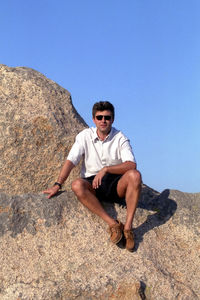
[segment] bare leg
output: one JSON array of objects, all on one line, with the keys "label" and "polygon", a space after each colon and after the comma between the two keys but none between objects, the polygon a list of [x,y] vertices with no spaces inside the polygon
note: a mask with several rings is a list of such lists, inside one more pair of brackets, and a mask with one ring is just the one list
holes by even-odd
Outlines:
[{"label": "bare leg", "polygon": [[124,228],[126,230],[130,230],[132,227],[133,218],[136,210],[137,205],[139,198],[141,187],[141,176],[138,170],[129,170],[122,176],[118,183],[117,188],[118,195],[121,197],[125,197],[127,207],[127,211],[126,222]]},{"label": "bare leg", "polygon": [[99,201],[95,195],[95,191],[90,184],[90,183],[83,179],[79,178],[72,182],[72,189],[81,203],[85,206],[92,212],[99,216],[100,217],[110,226],[111,226],[118,223],[114,220],[114,219],[110,217],[104,209]]}]

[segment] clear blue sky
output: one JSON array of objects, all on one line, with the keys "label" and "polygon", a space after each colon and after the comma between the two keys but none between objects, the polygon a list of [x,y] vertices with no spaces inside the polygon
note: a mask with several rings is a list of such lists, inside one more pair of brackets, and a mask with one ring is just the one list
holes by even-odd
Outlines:
[{"label": "clear blue sky", "polygon": [[102,100],[108,100],[116,106],[116,118],[114,126],[122,131],[130,138],[138,164],[138,168],[142,173],[144,183],[159,191],[169,188],[189,192],[200,192],[200,0],[194,0],[51,0],[7,0],[0,3],[0,28],[1,36],[0,63],[10,66],[24,66],[36,69],[71,92],[74,106],[88,124],[92,126],[91,115],[91,109],[94,102]]}]

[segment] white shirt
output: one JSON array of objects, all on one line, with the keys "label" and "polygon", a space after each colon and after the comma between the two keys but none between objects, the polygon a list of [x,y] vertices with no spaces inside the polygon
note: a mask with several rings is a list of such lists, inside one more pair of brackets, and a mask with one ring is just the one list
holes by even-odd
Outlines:
[{"label": "white shirt", "polygon": [[135,158],[129,141],[127,137],[120,131],[112,127],[110,132],[104,141],[101,141],[98,136],[95,128],[91,127],[83,130],[76,136],[75,142],[72,147],[68,155],[67,160],[69,160],[75,165],[77,165],[83,156],[83,161],[81,171],[81,177],[89,177],[98,173],[103,167],[108,166],[116,165],[128,161],[135,162]]}]

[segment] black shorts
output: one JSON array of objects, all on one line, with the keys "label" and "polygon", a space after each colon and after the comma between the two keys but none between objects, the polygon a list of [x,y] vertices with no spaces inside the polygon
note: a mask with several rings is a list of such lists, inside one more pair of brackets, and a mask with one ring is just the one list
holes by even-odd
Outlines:
[{"label": "black shorts", "polygon": [[[111,203],[115,202],[120,204],[124,204],[124,198],[120,198],[117,193],[117,185],[119,180],[122,176],[123,175],[113,174],[108,173],[102,178],[102,182],[99,188],[95,189],[97,198],[101,201],[106,202],[111,202]],[[95,176],[89,176],[91,177],[83,178],[83,179],[87,180],[91,185]]]}]

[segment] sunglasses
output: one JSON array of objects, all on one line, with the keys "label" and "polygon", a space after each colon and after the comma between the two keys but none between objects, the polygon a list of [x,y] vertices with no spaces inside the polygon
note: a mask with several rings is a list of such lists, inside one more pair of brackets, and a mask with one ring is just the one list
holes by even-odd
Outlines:
[{"label": "sunglasses", "polygon": [[105,116],[101,115],[97,115],[96,118],[98,120],[102,120],[104,118],[106,120],[111,120],[111,116],[109,115],[103,115]]}]

